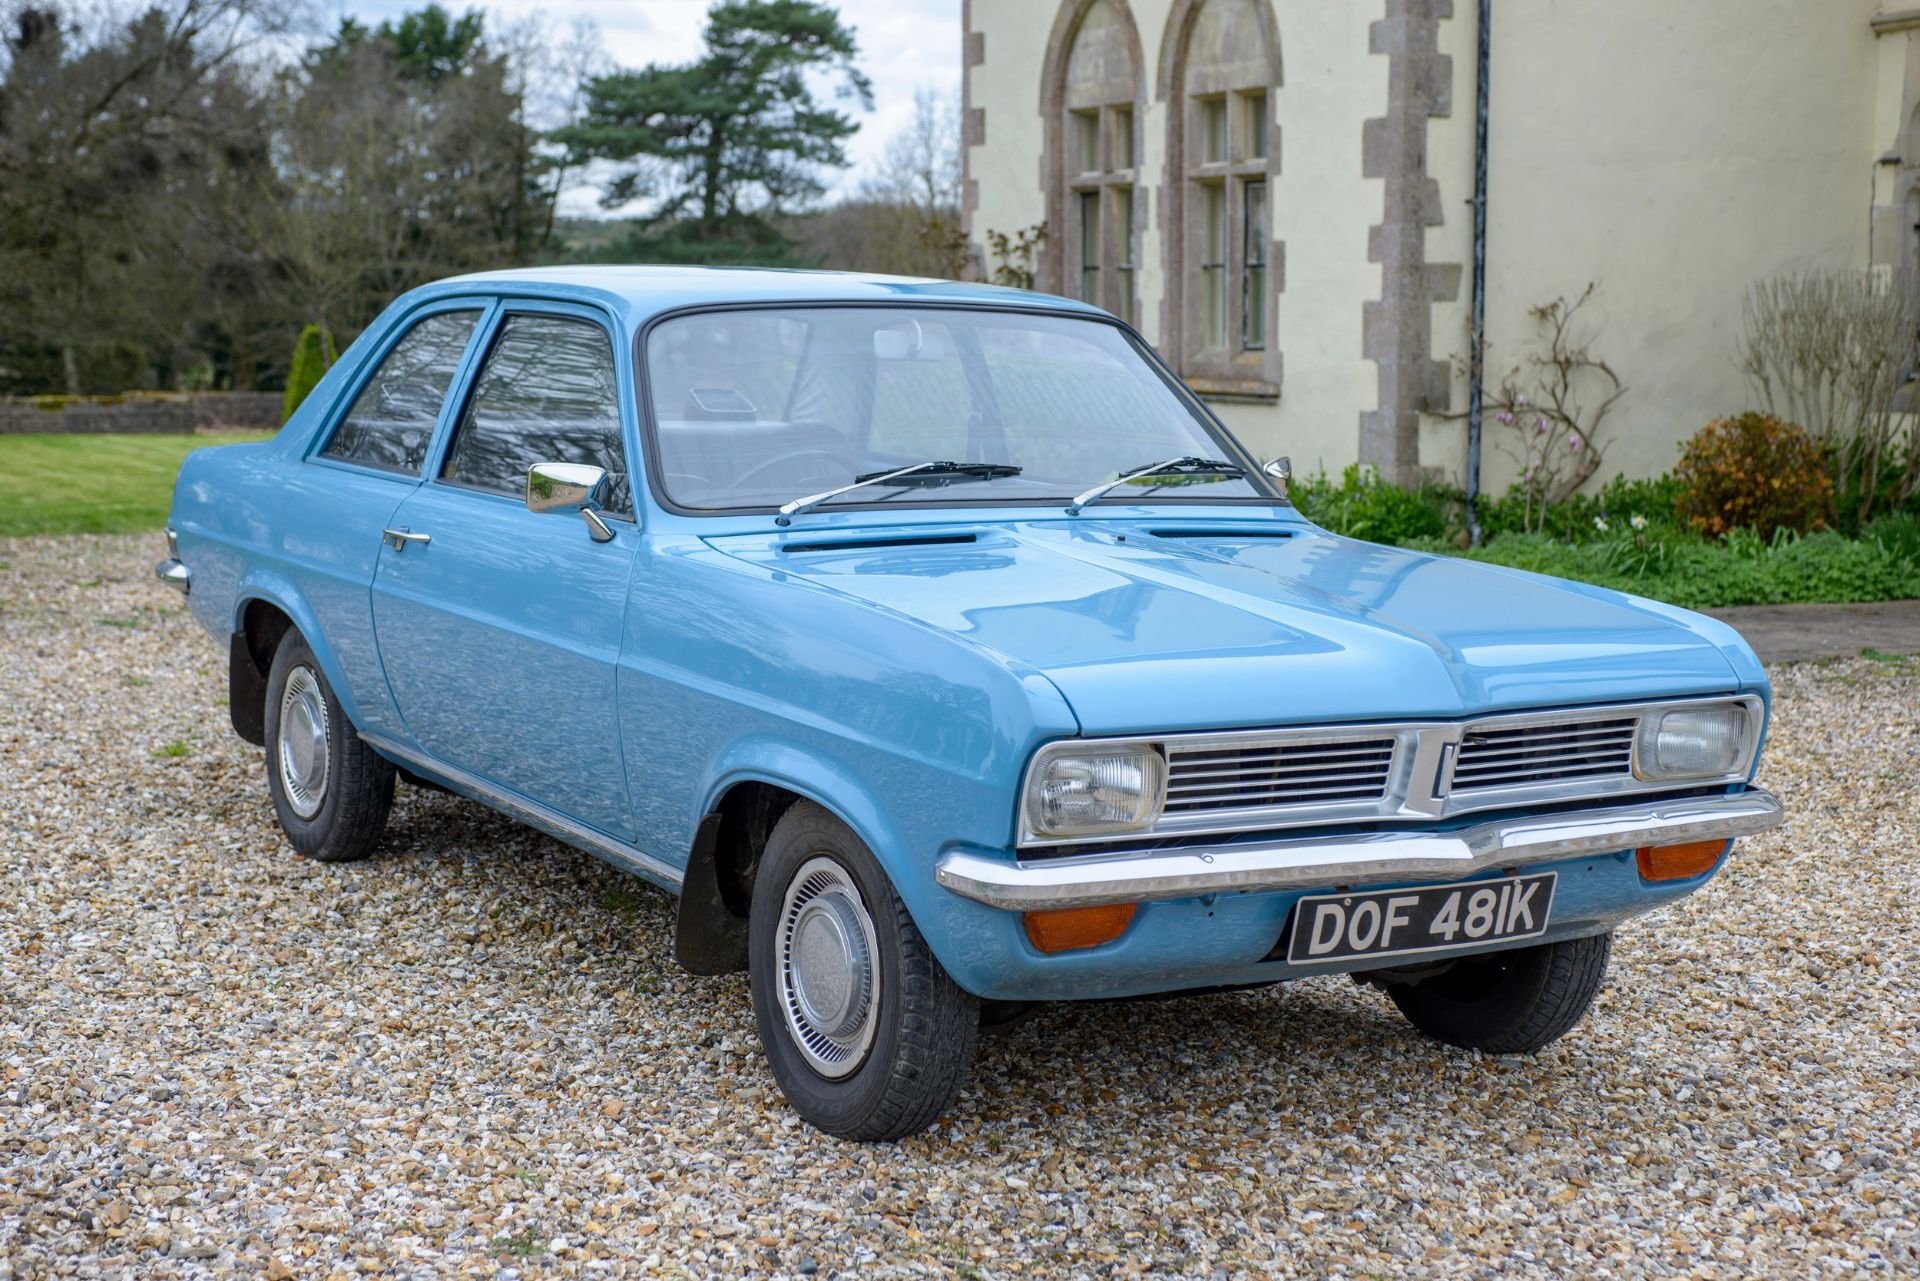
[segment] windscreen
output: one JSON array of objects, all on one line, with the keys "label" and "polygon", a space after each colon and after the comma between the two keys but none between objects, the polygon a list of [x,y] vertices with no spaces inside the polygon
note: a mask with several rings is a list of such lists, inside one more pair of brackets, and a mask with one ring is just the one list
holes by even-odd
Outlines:
[{"label": "windscreen", "polygon": [[[804,496],[925,463],[961,464],[858,488],[831,503],[1066,501],[1125,472],[1173,459],[1241,461],[1191,400],[1168,381],[1120,328],[1096,320],[977,309],[816,307],[718,310],[671,318],[650,330],[644,355],[663,490],[677,507],[710,510],[773,507]],[[1167,474],[1143,475],[1113,488],[1109,503],[1270,498],[1251,478],[1207,472],[1190,464]]]}]

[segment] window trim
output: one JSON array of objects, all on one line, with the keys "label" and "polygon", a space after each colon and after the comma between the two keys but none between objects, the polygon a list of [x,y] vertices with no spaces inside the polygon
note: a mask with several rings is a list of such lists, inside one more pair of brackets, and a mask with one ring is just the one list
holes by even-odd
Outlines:
[{"label": "window trim", "polygon": [[470,350],[458,381],[450,391],[449,404],[457,406],[450,415],[444,413],[422,469],[424,482],[513,503],[524,509],[525,500],[442,475],[460,423],[464,419],[488,359],[505,332],[508,323],[515,315],[545,315],[597,325],[606,337],[615,372],[616,411],[620,420],[620,445],[627,471],[629,498],[632,509],[629,513],[603,512],[605,518],[637,525],[639,508],[634,460],[638,456],[633,447],[634,423],[627,405],[634,382],[621,368],[621,344],[618,339],[618,326],[610,316],[596,307],[552,300],[503,297],[486,321],[478,350]]},{"label": "window trim", "polygon": [[[1284,366],[1281,323],[1286,251],[1278,202],[1285,133],[1279,114],[1283,79],[1280,33],[1269,0],[1251,0],[1253,29],[1225,52],[1201,45],[1199,32],[1206,0],[1174,0],[1165,21],[1158,59],[1157,97],[1164,106],[1166,228],[1159,246],[1164,283],[1162,346],[1191,389],[1207,399],[1270,403],[1281,397]],[[1226,184],[1228,269],[1222,286],[1229,314],[1222,344],[1209,344],[1202,286],[1194,266],[1200,261],[1203,182]],[[1267,225],[1262,229],[1266,274],[1261,303],[1265,345],[1244,348],[1239,300],[1244,238],[1243,184],[1265,180]],[[1227,133],[1222,159],[1207,160],[1202,103],[1210,99],[1223,103],[1220,115]],[[1252,106],[1257,108],[1266,145],[1255,149]]]},{"label": "window trim", "polygon": [[[700,314],[735,311],[778,311],[856,308],[949,310],[1035,316],[1104,324],[1120,330],[1175,397],[1197,414],[1202,428],[1223,451],[1221,457],[1241,464],[1250,485],[1262,493],[1240,498],[1155,494],[1150,505],[1248,507],[1290,509],[1292,504],[1265,475],[1258,460],[1187,383],[1132,326],[1106,313],[1054,306],[933,299],[801,299],[777,298],[686,304],[656,312],[639,325],[633,336],[634,399],[640,421],[647,491],[660,510],[681,517],[712,518],[771,516],[778,512],[778,505],[707,508],[686,507],[672,500],[656,480],[662,474],[646,344],[654,328],[669,321]],[[967,500],[951,498],[834,504],[831,513],[1007,508],[1012,507],[1064,510],[1064,500],[1056,497]]]},{"label": "window trim", "polygon": [[[363,360],[352,381],[327,409],[320,426],[308,441],[302,462],[344,469],[351,472],[420,484],[435,457],[437,444],[447,424],[450,406],[456,401],[474,361],[477,340],[485,334],[500,302],[495,295],[465,294],[431,300],[411,309],[392,323],[376,351]],[[434,424],[420,468],[410,472],[323,454],[359,397],[395,349],[416,326],[432,316],[454,311],[472,311],[480,313],[461,358],[457,363]]]},{"label": "window trim", "polygon": [[[1186,150],[1179,175],[1185,229],[1182,266],[1202,282],[1196,299],[1182,298],[1183,321],[1180,346],[1181,366],[1191,378],[1240,377],[1266,369],[1266,354],[1271,346],[1270,284],[1260,292],[1261,346],[1250,346],[1247,341],[1249,247],[1255,239],[1247,219],[1250,188],[1262,187],[1261,268],[1268,267],[1273,256],[1271,156],[1246,155],[1244,133],[1251,128],[1256,100],[1266,113],[1267,153],[1272,150],[1271,96],[1265,86],[1229,87],[1215,91],[1187,94]],[[1207,271],[1219,272],[1219,342],[1215,342],[1205,280]],[[1220,127],[1220,158],[1210,158],[1211,125]],[[1217,258],[1210,255],[1216,198],[1219,241]]]},{"label": "window trim", "polygon": [[[1069,207],[1060,255],[1064,279],[1058,292],[1131,321],[1138,314],[1136,234],[1138,216],[1138,119],[1133,103],[1115,101],[1065,109],[1076,133],[1091,118],[1097,168],[1067,172],[1063,195]],[[1122,165],[1117,150],[1122,116],[1130,149]],[[1095,297],[1087,297],[1086,283],[1091,274]],[[1092,209],[1092,236],[1087,235],[1089,201]]]},{"label": "window trim", "polygon": [[[1057,7],[1044,47],[1041,70],[1041,192],[1045,225],[1051,229],[1039,254],[1037,275],[1043,290],[1074,299],[1081,290],[1077,197],[1088,189],[1101,191],[1101,297],[1085,301],[1107,310],[1109,297],[1117,301],[1111,310],[1132,324],[1141,317],[1137,243],[1118,248],[1112,225],[1115,218],[1107,188],[1121,184],[1135,189],[1134,225],[1123,233],[1130,242],[1152,219],[1138,181],[1142,169],[1149,102],[1146,55],[1130,0],[1112,0],[1112,14],[1126,58],[1125,72],[1073,84],[1068,75],[1097,0],[1066,0]],[[1086,115],[1094,118],[1098,169],[1082,170],[1078,124]],[[1130,120],[1131,152],[1122,166],[1114,154],[1116,139],[1111,115],[1124,110]],[[1124,256],[1135,259],[1134,292],[1118,306],[1115,267]]]}]

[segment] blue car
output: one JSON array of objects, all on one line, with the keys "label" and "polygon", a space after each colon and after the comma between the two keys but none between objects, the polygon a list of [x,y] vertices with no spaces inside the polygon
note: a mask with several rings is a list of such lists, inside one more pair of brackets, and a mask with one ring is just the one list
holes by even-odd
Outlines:
[{"label": "blue car", "polygon": [[1381,988],[1425,1035],[1492,1053],[1527,1052],[1568,1032],[1600,987],[1616,925],[1702,887],[1739,838],[1781,821],[1775,797],[1751,784],[1770,706],[1765,672],[1735,632],[1714,620],[1612,591],[1341,538],[1310,524],[1288,503],[1286,462],[1253,459],[1127,325],[1083,303],[984,286],[863,276],[720,269],[602,267],[501,272],[450,279],[404,295],[354,343],[272,441],[195,451],[180,471],[160,576],[229,647],[232,728],[265,751],[270,799],[293,848],[323,862],[364,859],[379,843],[399,779],[473,798],[678,894],[675,956],[700,975],[747,970],[760,1037],[776,1080],[803,1119],[844,1138],[893,1139],[932,1124],[962,1085],[977,1036],[1044,1002],[1219,990],[1343,972]]}]

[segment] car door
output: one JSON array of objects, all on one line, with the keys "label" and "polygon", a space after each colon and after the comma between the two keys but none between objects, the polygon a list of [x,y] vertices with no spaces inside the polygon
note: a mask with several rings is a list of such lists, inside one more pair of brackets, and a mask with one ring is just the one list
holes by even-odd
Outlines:
[{"label": "car door", "polygon": [[[622,406],[632,402],[621,390],[611,331],[601,316],[582,308],[509,303],[498,313],[451,430],[431,463],[432,476],[394,513],[374,578],[373,609],[379,652],[400,715],[415,743],[440,761],[610,835],[626,838],[632,829],[614,696],[627,586],[637,544]],[[577,513],[531,513],[524,504],[527,470],[539,462],[589,463],[607,469],[613,485],[603,513],[615,537],[598,543]]]},{"label": "car door", "polygon": [[470,357],[491,300],[465,298],[413,313],[381,338],[386,346],[367,361],[364,376],[341,396],[334,422],[316,436],[315,447],[284,493],[274,526],[282,541],[284,570],[297,584],[339,661],[363,731],[388,735],[398,728],[375,646],[368,589],[375,572],[381,532],[398,506],[418,487],[430,445],[447,410],[449,394]]}]

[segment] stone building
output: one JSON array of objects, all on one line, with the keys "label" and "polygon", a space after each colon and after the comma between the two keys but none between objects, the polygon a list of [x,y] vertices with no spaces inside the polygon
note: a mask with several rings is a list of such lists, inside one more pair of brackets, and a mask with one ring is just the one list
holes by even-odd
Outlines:
[{"label": "stone building", "polygon": [[[1289,453],[1301,472],[1366,460],[1391,476],[1463,477],[1471,313],[1480,10],[1488,8],[1484,315],[1488,386],[1538,347],[1531,307],[1597,285],[1579,330],[1628,388],[1604,423],[1605,471],[1648,474],[1672,467],[1678,443],[1709,419],[1752,404],[1735,356],[1745,289],[1761,277],[1821,267],[1914,267],[1920,238],[1920,11],[1865,0],[1409,0],[964,0],[966,214],[969,236],[990,269],[989,235],[1045,224],[1036,287],[1091,299],[1132,321],[1257,453]],[[1491,418],[1485,427],[1484,484],[1502,489],[1520,464]]]}]

